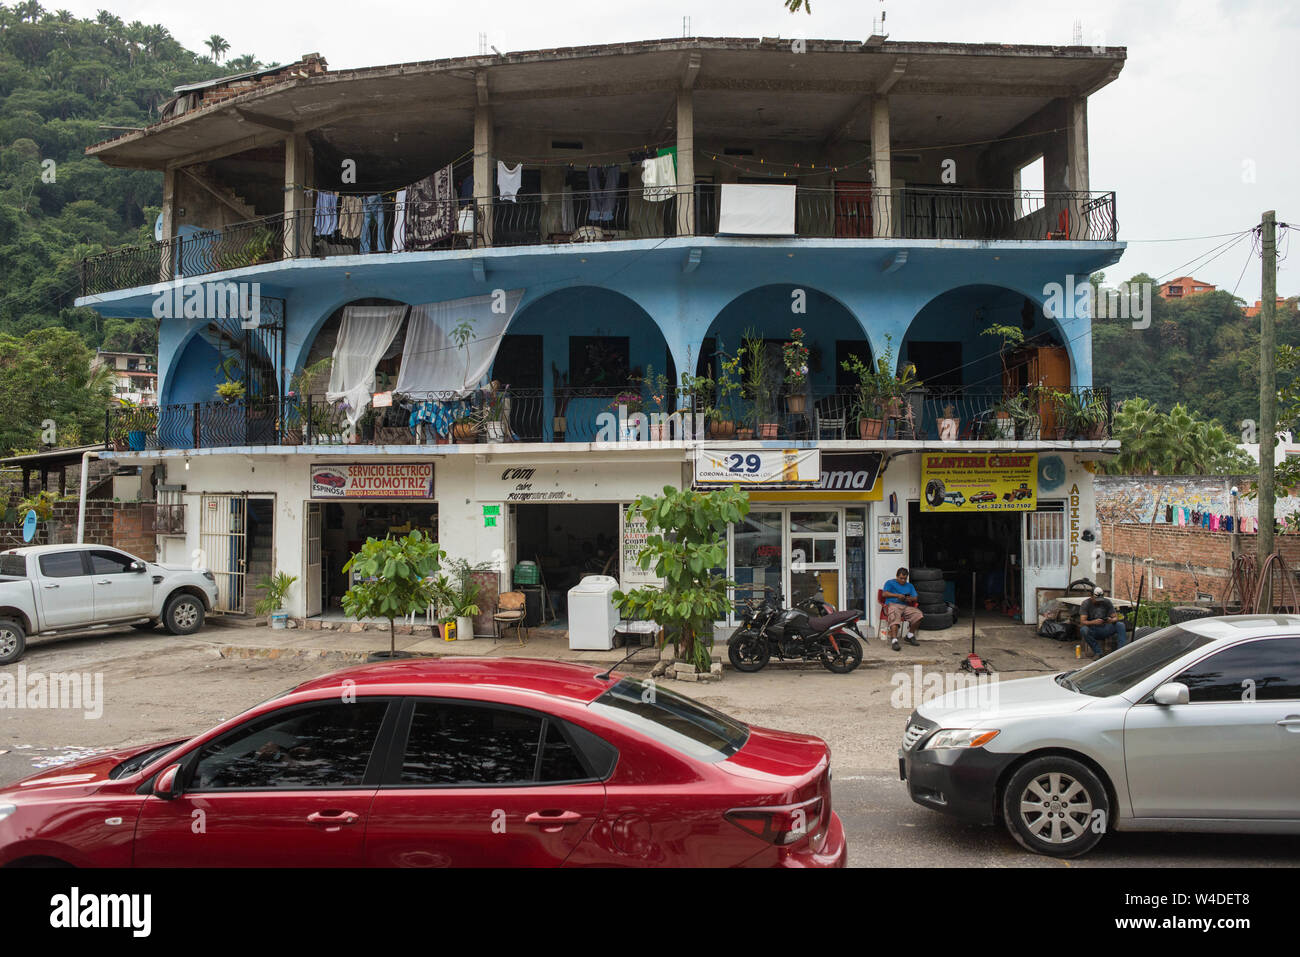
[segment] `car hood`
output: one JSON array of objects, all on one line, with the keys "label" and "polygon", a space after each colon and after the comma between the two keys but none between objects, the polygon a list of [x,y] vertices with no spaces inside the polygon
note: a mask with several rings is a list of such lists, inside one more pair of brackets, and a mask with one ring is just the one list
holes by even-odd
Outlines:
[{"label": "car hood", "polygon": [[1071,691],[1057,683],[1053,674],[1006,681],[972,682],[970,687],[955,690],[922,704],[917,710],[921,717],[936,722],[941,726],[954,728],[973,727],[991,720],[1073,713],[1087,706],[1096,699]]},{"label": "car hood", "polygon": [[45,769],[36,774],[0,789],[0,800],[48,792],[58,788],[62,795],[73,796],[79,793],[90,794],[109,780],[109,773],[118,765],[132,757],[169,744],[179,745],[188,739],[180,739],[172,742],[162,741],[121,749],[105,750],[72,762]]}]

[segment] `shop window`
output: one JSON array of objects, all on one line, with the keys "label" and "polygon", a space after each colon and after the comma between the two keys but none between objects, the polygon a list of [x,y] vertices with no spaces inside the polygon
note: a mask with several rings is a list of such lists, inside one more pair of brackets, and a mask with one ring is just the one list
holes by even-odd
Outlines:
[{"label": "shop window", "polygon": [[1027,514],[1025,542],[1026,547],[1025,566],[1030,567],[1063,567],[1066,561],[1065,514],[1063,502],[1041,503],[1038,510]]}]

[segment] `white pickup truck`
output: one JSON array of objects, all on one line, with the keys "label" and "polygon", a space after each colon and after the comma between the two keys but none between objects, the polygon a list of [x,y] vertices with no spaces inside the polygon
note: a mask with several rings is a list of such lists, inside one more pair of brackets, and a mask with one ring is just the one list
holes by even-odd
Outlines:
[{"label": "white pickup truck", "polygon": [[161,623],[173,634],[191,634],[199,629],[218,598],[215,577],[210,571],[149,563],[114,548],[100,545],[72,544],[23,547],[0,552],[0,665],[17,661],[24,653],[27,636],[95,630],[129,624],[144,630]]}]

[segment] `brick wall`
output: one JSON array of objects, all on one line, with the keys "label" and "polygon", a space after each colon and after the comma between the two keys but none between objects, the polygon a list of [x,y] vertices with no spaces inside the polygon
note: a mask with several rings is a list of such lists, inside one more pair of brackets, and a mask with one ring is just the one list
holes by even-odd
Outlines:
[{"label": "brick wall", "polygon": [[[1139,581],[1146,572],[1145,559],[1151,558],[1151,575],[1143,588],[1144,600],[1193,601],[1198,594],[1210,594],[1217,600],[1222,599],[1229,584],[1232,561],[1233,533],[1157,524],[1153,526],[1102,522],[1100,547],[1106,554],[1110,576],[1108,583],[1114,595],[1131,600],[1136,598]],[[1275,545],[1291,569],[1300,569],[1300,536],[1277,535]],[[1238,536],[1240,552],[1253,555],[1256,551],[1257,535],[1243,534]]]},{"label": "brick wall", "polygon": [[[149,530],[151,503],[87,500],[85,523],[85,542],[115,546],[148,561],[156,561],[156,536]],[[63,544],[75,542],[78,524],[79,504],[76,500],[55,502],[52,523],[38,523],[36,536],[31,543],[22,542],[21,528],[5,528],[0,535],[0,547],[8,548],[26,545]]]},{"label": "brick wall", "polygon": [[112,539],[115,546],[148,561],[156,561],[156,536],[151,530],[151,514],[152,506],[136,502],[118,503],[112,511]]}]

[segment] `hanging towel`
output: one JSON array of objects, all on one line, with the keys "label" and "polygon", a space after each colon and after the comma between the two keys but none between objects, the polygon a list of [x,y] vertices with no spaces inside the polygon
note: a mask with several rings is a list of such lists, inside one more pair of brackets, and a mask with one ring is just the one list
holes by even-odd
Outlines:
[{"label": "hanging towel", "polygon": [[455,197],[452,176],[452,167],[449,163],[446,167],[408,187],[408,205],[406,227],[406,247],[411,250],[428,250],[451,235],[455,227]]},{"label": "hanging towel", "polygon": [[316,195],[315,222],[315,233],[319,236],[327,236],[332,234],[338,229],[338,193],[330,191],[318,191]]},{"label": "hanging towel", "polygon": [[394,223],[392,249],[394,253],[404,251],[406,247],[406,217],[407,189],[401,189],[395,194],[394,211]]},{"label": "hanging towel", "polygon": [[1166,524],[1173,524],[1173,506],[1166,506],[1165,515],[1165,520],[1164,518]]},{"label": "hanging towel", "polygon": [[1219,531],[1219,515],[1212,515],[1211,518],[1210,527],[1212,531]]},{"label": "hanging towel", "polygon": [[515,203],[517,194],[521,186],[522,163],[518,163],[512,168],[507,167],[503,162],[497,161],[497,177],[500,200]]},{"label": "hanging towel", "polygon": [[347,195],[340,198],[339,207],[339,230],[341,238],[355,239],[360,237],[363,219],[363,204],[361,196]]},{"label": "hanging towel", "polygon": [[643,160],[641,173],[644,199],[649,202],[662,202],[672,198],[676,190],[676,175],[672,156],[665,154],[652,159]]}]

